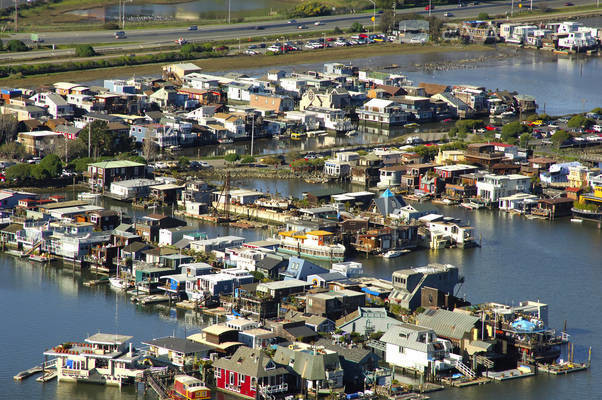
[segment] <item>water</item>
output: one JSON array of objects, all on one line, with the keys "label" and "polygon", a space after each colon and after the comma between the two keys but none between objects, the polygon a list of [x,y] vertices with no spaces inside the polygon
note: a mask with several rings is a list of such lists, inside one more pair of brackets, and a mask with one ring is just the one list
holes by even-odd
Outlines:
[{"label": "water", "polygon": [[[561,328],[565,318],[576,345],[575,358],[586,359],[587,346],[593,345],[593,368],[587,372],[561,377],[544,376],[500,384],[493,384],[460,390],[448,390],[430,395],[434,399],[590,399],[599,398],[602,391],[602,375],[599,365],[602,346],[598,341],[602,320],[596,313],[602,299],[600,288],[602,281],[602,231],[590,223],[572,224],[566,219],[553,222],[532,220],[497,212],[483,211],[472,212],[454,207],[433,206],[447,215],[455,216],[471,223],[482,237],[482,247],[473,249],[450,249],[414,252],[396,259],[369,258],[363,259],[366,275],[390,279],[392,271],[431,262],[451,263],[458,266],[466,281],[458,292],[473,302],[494,301],[510,303],[528,299],[538,299],[550,305],[550,322],[552,327]],[[117,331],[134,336],[136,341],[174,334],[182,336],[196,332],[205,322],[190,312],[170,310],[164,306],[148,307],[135,306],[125,297],[106,287],[87,288],[80,283],[88,274],[54,267],[44,268],[0,254],[0,311],[5,318],[0,337],[4,352],[0,368],[0,399],[28,398],[53,400],[70,398],[87,399],[129,399],[144,398],[132,388],[119,389],[96,386],[49,383],[42,385],[31,378],[21,383],[13,383],[12,376],[17,372],[41,362],[43,349],[66,340],[76,340],[98,331]],[[296,197],[313,186],[292,180],[280,182],[256,179],[244,185]],[[252,240],[265,237],[267,233],[209,225],[190,220],[210,236],[225,234],[245,235]],[[105,206],[118,207],[119,203],[109,202]]]},{"label": "water", "polygon": [[[185,20],[194,21],[203,18],[207,18],[226,17],[228,10],[228,0],[202,0],[198,1],[183,2],[178,4],[126,4],[125,8],[125,12],[127,19],[132,21],[149,19],[170,20]],[[274,0],[230,0],[230,10],[233,15],[243,14],[248,16],[250,12],[263,12],[265,16],[268,10],[276,10],[286,8],[288,4]],[[100,20],[118,20],[120,15],[119,5],[115,4],[110,6],[93,8],[81,10],[75,10],[67,13]]]},{"label": "water", "polygon": [[[602,57],[574,56],[564,56],[551,54],[546,51],[530,50],[499,46],[499,52],[489,51],[468,51],[388,55],[354,59],[330,60],[334,62],[350,63],[359,67],[375,68],[396,64],[400,67],[388,72],[405,74],[416,84],[424,82],[452,85],[468,84],[482,86],[492,90],[507,90],[535,96],[541,113],[545,109],[550,115],[561,115],[586,111],[602,105],[602,81],[599,77],[602,69]],[[288,71],[322,70],[322,63],[312,63],[278,68]],[[236,71],[251,75],[260,76],[273,67],[242,70]],[[443,66],[444,70],[424,71],[423,65],[436,65]]]}]

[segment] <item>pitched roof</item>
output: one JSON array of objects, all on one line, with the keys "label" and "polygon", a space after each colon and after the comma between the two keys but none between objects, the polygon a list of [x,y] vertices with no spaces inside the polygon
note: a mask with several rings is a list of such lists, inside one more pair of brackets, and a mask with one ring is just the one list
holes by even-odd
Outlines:
[{"label": "pitched roof", "polygon": [[434,330],[437,335],[448,338],[461,340],[464,335],[472,330],[479,319],[478,317],[459,312],[455,312],[441,309],[429,309],[417,316],[417,324]]},{"label": "pitched roof", "polygon": [[349,348],[338,345],[331,342],[333,341],[323,338],[314,343],[317,346],[322,346],[325,348],[336,352],[342,357],[346,360],[356,363],[361,363],[365,358],[371,354],[371,351],[361,348],[357,347],[353,348]]},{"label": "pitched roof", "polygon": [[214,367],[220,368],[250,376],[259,378],[285,374],[288,372],[284,367],[279,366],[266,354],[260,349],[252,349],[241,345],[230,358],[220,358],[213,363]]}]

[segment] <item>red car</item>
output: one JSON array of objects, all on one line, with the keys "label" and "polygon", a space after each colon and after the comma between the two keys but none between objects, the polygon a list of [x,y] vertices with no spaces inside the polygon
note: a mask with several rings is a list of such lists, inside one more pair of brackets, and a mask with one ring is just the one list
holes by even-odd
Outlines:
[{"label": "red car", "polygon": [[357,36],[362,39],[367,39],[368,37],[368,35],[361,33]]},{"label": "red car", "polygon": [[491,131],[496,131],[497,129],[496,127],[491,125],[487,125],[485,128],[486,130]]},{"label": "red car", "polygon": [[426,11],[433,10],[435,9],[435,6],[431,5],[429,6],[428,4],[425,8]]}]

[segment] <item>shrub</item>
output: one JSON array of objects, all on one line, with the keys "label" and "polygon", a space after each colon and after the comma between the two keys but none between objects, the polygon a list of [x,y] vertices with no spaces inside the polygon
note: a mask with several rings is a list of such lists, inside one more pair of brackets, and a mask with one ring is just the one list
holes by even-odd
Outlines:
[{"label": "shrub", "polygon": [[364,28],[362,24],[358,22],[354,22],[351,26],[349,30],[350,33],[358,33],[363,32]]},{"label": "shrub", "polygon": [[502,127],[501,136],[503,141],[509,142],[513,139],[517,138],[522,134],[530,131],[529,127],[520,123],[519,121],[515,121],[507,124]]},{"label": "shrub", "polygon": [[77,45],[75,49],[75,55],[78,57],[91,57],[97,55],[97,54],[91,45],[87,44],[83,44],[81,45]]},{"label": "shrub", "polygon": [[229,153],[231,154],[227,154],[224,158],[225,161],[232,163],[237,161],[241,158],[240,157],[238,154],[234,153]]},{"label": "shrub", "polygon": [[8,41],[6,45],[7,50],[11,52],[21,52],[28,51],[29,47],[19,40],[13,40],[15,39]]},{"label": "shrub", "polygon": [[246,164],[253,163],[255,162],[255,158],[254,157],[250,155],[246,155],[241,159],[241,163]]},{"label": "shrub", "polygon": [[103,25],[103,29],[110,30],[115,30],[120,28],[118,24],[113,22],[108,22],[110,23],[106,23]]},{"label": "shrub", "polygon": [[483,121],[479,120],[475,120],[467,119],[465,120],[460,120],[456,121],[455,126],[457,129],[458,133],[463,134],[465,134],[475,129],[477,129],[483,127],[484,125]]},{"label": "shrub", "polygon": [[337,26],[335,26],[334,30],[333,28],[333,33],[336,34],[342,34],[343,32],[343,30]]},{"label": "shrub", "polygon": [[330,15],[331,9],[325,5],[318,1],[305,1],[296,6],[288,12],[288,16],[294,18],[314,17],[319,16]]},{"label": "shrub", "polygon": [[490,18],[489,14],[485,12],[482,12],[478,14],[477,19],[480,20],[486,20],[490,19]]},{"label": "shrub", "polygon": [[574,116],[568,121],[567,126],[572,129],[587,128],[593,125],[593,120],[592,120],[588,118],[583,115],[579,114]]}]

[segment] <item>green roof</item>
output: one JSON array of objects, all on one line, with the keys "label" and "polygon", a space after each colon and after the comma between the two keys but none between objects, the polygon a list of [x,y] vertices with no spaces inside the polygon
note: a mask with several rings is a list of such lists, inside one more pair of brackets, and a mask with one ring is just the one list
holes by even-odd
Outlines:
[{"label": "green roof", "polygon": [[131,167],[144,166],[144,164],[128,160],[118,160],[114,161],[105,161],[94,163],[88,164],[88,166],[93,166],[99,168],[118,168]]}]

